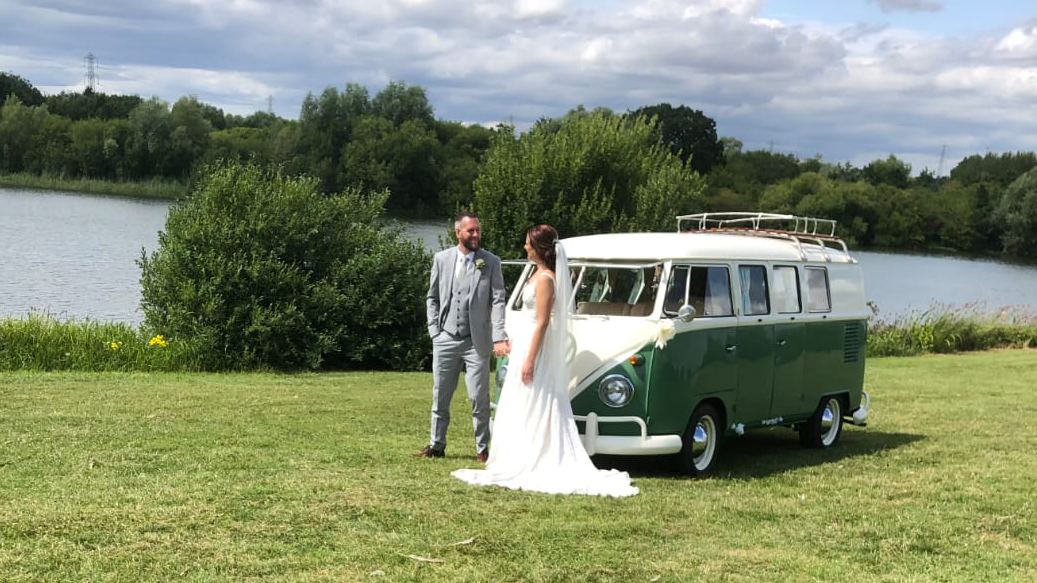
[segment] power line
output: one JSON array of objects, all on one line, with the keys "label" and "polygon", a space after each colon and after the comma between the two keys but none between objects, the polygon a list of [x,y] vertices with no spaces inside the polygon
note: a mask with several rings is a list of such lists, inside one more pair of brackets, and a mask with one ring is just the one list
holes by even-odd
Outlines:
[{"label": "power line", "polygon": [[94,91],[98,83],[96,71],[96,58],[91,52],[84,58],[86,66],[86,89],[90,91]]}]

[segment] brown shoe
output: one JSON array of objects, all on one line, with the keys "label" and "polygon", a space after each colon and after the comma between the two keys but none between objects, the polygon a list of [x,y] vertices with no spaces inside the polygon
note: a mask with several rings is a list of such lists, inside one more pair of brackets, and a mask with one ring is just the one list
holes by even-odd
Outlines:
[{"label": "brown shoe", "polygon": [[444,450],[439,450],[435,449],[431,446],[426,446],[421,450],[413,455],[416,457],[443,458],[445,454]]},{"label": "brown shoe", "polygon": [[484,451],[477,454],[476,459],[478,463],[483,463],[483,464],[487,463],[488,459],[488,451]]}]

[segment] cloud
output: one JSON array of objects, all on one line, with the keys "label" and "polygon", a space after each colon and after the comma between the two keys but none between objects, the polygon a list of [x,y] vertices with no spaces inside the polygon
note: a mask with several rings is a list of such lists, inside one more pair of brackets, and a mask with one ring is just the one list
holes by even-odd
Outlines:
[{"label": "cloud", "polygon": [[877,4],[883,13],[889,13],[901,11],[908,12],[937,12],[943,10],[943,4],[939,2],[935,2],[927,0],[867,0],[871,3]]},{"label": "cloud", "polygon": [[[747,149],[768,148],[837,161],[893,153],[929,161],[947,143],[949,160],[986,149],[1013,150],[1028,146],[1037,132],[1037,21],[1014,23],[1001,32],[953,39],[885,24],[789,22],[762,14],[765,0],[634,0],[630,2],[575,0],[381,0],[377,2],[343,2],[336,0],[174,0],[90,2],[85,0],[7,0],[0,4],[0,70],[13,70],[50,93],[82,85],[86,52],[97,55],[102,91],[158,95],[169,102],[188,94],[237,114],[265,108],[267,95],[273,96],[277,114],[295,118],[304,94],[355,81],[376,92],[391,79],[425,87],[439,118],[477,122],[508,120],[521,128],[544,116],[559,116],[579,104],[622,111],[661,102],[689,105],[716,119],[719,133],[743,139]],[[919,0],[872,0],[883,10],[942,10],[942,3]]]}]

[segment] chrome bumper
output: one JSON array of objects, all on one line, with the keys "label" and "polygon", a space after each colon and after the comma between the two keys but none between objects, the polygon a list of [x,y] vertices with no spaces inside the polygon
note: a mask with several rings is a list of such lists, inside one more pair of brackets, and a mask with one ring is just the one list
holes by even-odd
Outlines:
[{"label": "chrome bumper", "polygon": [[[586,416],[574,415],[575,420],[585,422],[585,432],[580,435],[581,439],[586,450],[589,455],[601,454],[618,455],[663,455],[677,453],[681,450],[682,444],[681,435],[668,435],[648,436],[646,423],[640,417],[630,416],[600,417],[595,413],[590,413]],[[640,429],[640,436],[621,436],[599,435],[598,429],[600,423],[636,423]]]},{"label": "chrome bumper", "polygon": [[865,426],[867,421],[870,405],[870,398],[867,392],[863,390],[862,395],[862,402],[860,407],[854,411],[850,420],[851,424],[859,426]]}]

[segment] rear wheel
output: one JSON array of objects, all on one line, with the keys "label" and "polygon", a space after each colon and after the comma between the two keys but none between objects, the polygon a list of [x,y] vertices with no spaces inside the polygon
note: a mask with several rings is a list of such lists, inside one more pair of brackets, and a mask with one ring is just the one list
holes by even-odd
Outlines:
[{"label": "rear wheel", "polygon": [[698,478],[709,474],[713,469],[717,460],[722,432],[721,431],[720,418],[715,408],[711,404],[702,403],[695,410],[684,433],[680,459],[683,470],[690,476]]},{"label": "rear wheel", "polygon": [[843,423],[842,416],[842,404],[839,396],[826,396],[821,401],[812,417],[800,427],[799,434],[801,443],[806,447],[826,448],[835,444],[840,436]]}]

